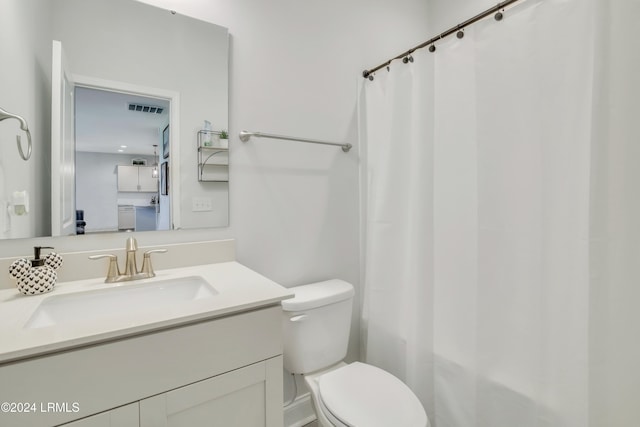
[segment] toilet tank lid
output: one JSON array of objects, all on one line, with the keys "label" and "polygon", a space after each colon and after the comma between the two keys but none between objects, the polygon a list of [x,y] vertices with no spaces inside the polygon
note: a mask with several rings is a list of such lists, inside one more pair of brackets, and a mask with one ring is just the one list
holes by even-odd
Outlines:
[{"label": "toilet tank lid", "polygon": [[300,311],[320,307],[352,298],[354,294],[354,288],[350,283],[337,279],[334,279],[290,288],[294,293],[293,298],[282,301],[282,309],[285,311]]}]

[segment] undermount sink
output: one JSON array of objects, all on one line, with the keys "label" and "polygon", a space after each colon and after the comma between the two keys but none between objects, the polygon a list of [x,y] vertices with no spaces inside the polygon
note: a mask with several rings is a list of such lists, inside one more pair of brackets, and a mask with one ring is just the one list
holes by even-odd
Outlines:
[{"label": "undermount sink", "polygon": [[203,278],[199,276],[192,276],[163,280],[137,284],[130,284],[98,290],[50,296],[44,299],[27,322],[24,327],[28,329],[32,329],[64,324],[80,323],[112,317],[120,317],[127,313],[134,313],[147,308],[169,307],[188,302],[215,296],[219,293]]}]

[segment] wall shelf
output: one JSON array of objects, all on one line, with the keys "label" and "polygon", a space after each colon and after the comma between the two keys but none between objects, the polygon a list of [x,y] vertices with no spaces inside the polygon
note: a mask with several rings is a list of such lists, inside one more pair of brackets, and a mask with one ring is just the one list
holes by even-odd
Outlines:
[{"label": "wall shelf", "polygon": [[204,130],[199,130],[198,135],[197,147],[198,155],[198,181],[203,182],[228,182],[228,169],[229,163],[228,150],[228,140],[220,140],[219,136],[221,132]]}]

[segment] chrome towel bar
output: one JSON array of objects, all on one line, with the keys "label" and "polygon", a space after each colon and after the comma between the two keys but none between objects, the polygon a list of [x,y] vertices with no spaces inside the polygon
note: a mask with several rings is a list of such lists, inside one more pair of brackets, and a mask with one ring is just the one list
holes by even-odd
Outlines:
[{"label": "chrome towel bar", "polygon": [[279,139],[284,140],[301,142],[319,144],[336,146],[340,146],[344,152],[348,152],[352,147],[352,145],[348,143],[339,143],[316,140],[304,138],[293,137],[278,135],[257,132],[241,131],[239,134],[240,140],[243,142],[247,142],[252,137]]}]

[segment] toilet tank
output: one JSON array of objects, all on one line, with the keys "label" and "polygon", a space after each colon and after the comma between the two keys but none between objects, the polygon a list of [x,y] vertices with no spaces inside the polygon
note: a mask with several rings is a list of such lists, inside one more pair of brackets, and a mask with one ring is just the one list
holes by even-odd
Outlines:
[{"label": "toilet tank", "polygon": [[346,356],[349,339],[354,288],[351,284],[341,280],[334,279],[290,288],[295,294],[294,298],[282,301],[283,321],[284,368],[292,373],[305,374],[325,368],[341,361]]}]

